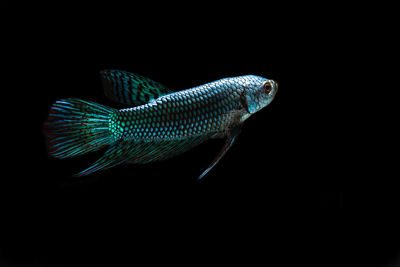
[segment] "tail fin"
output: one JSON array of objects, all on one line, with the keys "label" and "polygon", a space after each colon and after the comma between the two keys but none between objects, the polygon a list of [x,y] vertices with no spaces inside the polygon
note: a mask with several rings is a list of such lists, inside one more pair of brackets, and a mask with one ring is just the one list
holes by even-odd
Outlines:
[{"label": "tail fin", "polygon": [[48,143],[49,153],[56,158],[63,158],[75,156],[97,150],[112,143],[113,139],[109,129],[109,118],[114,109],[92,102],[76,99],[69,98],[58,101],[52,105],[49,116],[44,128]]}]

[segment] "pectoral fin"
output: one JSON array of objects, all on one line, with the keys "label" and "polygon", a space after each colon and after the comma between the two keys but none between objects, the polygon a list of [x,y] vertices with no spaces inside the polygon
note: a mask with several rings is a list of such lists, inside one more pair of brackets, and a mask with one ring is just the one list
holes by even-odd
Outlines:
[{"label": "pectoral fin", "polygon": [[238,129],[233,130],[228,137],[224,145],[217,156],[211,164],[198,178],[198,180],[200,180],[206,176],[212,169],[221,159],[231,147],[237,138],[240,132],[240,128],[236,128]]},{"label": "pectoral fin", "polygon": [[245,94],[246,92],[244,89],[240,96],[240,100],[243,108],[249,113],[250,113],[250,111],[248,105],[247,99]]}]

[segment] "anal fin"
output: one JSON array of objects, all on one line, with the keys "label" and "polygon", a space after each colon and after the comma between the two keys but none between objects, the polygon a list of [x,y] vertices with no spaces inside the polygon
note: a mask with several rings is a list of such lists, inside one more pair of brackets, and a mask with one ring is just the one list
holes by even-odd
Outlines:
[{"label": "anal fin", "polygon": [[129,160],[132,151],[136,151],[141,149],[140,144],[132,142],[122,140],[111,145],[104,155],[100,158],[92,165],[88,168],[74,175],[76,177],[85,176],[97,171],[107,169],[121,164]]},{"label": "anal fin", "polygon": [[154,161],[163,160],[185,152],[209,138],[208,134],[203,136],[194,137],[183,140],[161,141],[148,141],[122,140],[110,146],[110,147],[101,158],[97,160],[94,164],[85,170],[75,175],[77,177],[87,175],[97,171],[106,169],[125,163],[148,163]]},{"label": "anal fin", "polygon": [[206,135],[204,136],[192,137],[187,139],[181,140],[163,141],[157,142],[153,142],[149,143],[146,149],[141,153],[137,154],[130,158],[129,163],[147,163],[155,161],[165,160],[165,159],[173,157],[191,149],[192,148],[198,145],[210,137]]}]

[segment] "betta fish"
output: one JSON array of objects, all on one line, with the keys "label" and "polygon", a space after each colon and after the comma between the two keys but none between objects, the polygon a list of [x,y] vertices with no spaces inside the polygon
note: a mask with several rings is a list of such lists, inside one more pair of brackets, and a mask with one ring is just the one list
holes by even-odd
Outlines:
[{"label": "betta fish", "polygon": [[278,84],[272,80],[253,75],[226,78],[188,89],[175,92],[161,84],[140,75],[118,70],[105,70],[100,72],[102,79],[105,95],[112,100],[129,106],[129,108],[116,109],[93,102],[74,98],[67,98],[56,101],[51,107],[45,126],[49,154],[57,158],[66,158],[81,155],[108,146],[108,150],[92,165],[75,176],[84,176],[100,170],[107,169],[125,163],[147,163],[167,159],[182,153],[194,147],[211,138],[225,138],[226,142],[213,162],[199,177],[200,180],[214,167],[230,148],[239,134],[244,121],[253,114],[270,104],[274,98],[278,88]]}]

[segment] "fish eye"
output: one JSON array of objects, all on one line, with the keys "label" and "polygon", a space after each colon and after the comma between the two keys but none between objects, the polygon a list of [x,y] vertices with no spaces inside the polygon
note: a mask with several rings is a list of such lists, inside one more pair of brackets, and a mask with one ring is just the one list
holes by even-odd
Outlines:
[{"label": "fish eye", "polygon": [[271,83],[270,82],[266,82],[264,85],[264,89],[267,95],[268,94],[271,92],[272,88],[271,87]]}]

